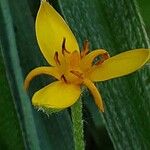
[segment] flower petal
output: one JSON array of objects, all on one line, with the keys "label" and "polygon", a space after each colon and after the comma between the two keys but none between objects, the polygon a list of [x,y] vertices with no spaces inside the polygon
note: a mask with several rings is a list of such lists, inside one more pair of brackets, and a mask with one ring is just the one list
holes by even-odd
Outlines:
[{"label": "flower petal", "polygon": [[107,80],[118,77],[126,75],[133,72],[137,70],[145,64],[150,58],[150,49],[134,49],[136,50],[132,50],[124,52],[112,57],[111,58],[104,61],[101,65],[97,66],[93,66],[93,69],[92,67],[91,72],[89,78],[93,81],[102,81]]},{"label": "flower petal", "polygon": [[61,50],[62,52],[62,46],[63,40],[65,37],[66,41],[66,44],[65,44],[67,51],[73,52],[75,50],[79,50],[79,48],[76,40],[72,32],[68,26],[63,19],[49,3],[45,1],[41,1],[41,4],[37,15],[36,22],[36,34],[38,43],[41,50],[48,63],[52,65],[55,65],[54,56],[55,52],[58,51],[59,55],[62,55]]},{"label": "flower petal", "polygon": [[92,81],[88,80],[89,79],[84,79],[83,84],[87,86],[94,98],[95,103],[99,109],[100,111],[104,112],[104,108],[102,98],[98,90]]},{"label": "flower petal", "polygon": [[106,53],[107,53],[107,51],[103,49],[97,49],[99,50],[95,50],[91,52],[87,55],[81,59],[80,68],[81,66],[81,68],[84,72],[91,68],[92,64],[92,63],[96,57],[97,57]]},{"label": "flower petal", "polygon": [[60,75],[59,71],[57,67],[48,67],[44,66],[46,67],[38,67],[29,72],[29,73],[26,78],[24,82],[24,88],[27,89],[28,88],[30,83],[33,78],[37,76],[42,74],[46,74],[54,77],[59,80],[61,77],[61,73]]},{"label": "flower petal", "polygon": [[33,95],[32,102],[34,106],[39,106],[43,107],[50,108],[62,109],[68,107],[72,105],[77,101],[79,97],[81,92],[80,90],[80,86],[75,85],[71,84],[67,84],[63,82],[59,81],[56,81],[52,83],[43,88],[38,91]]}]

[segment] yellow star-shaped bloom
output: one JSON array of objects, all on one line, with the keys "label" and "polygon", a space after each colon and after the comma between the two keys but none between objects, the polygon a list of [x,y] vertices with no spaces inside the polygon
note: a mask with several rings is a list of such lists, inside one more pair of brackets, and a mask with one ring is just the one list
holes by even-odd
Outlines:
[{"label": "yellow star-shaped bloom", "polygon": [[25,88],[27,89],[31,80],[36,76],[42,74],[46,74],[54,77],[59,81],[55,81],[43,88],[38,91],[33,95],[32,102],[34,106],[56,109],[63,109],[68,107],[74,104],[78,99],[81,93],[81,86],[84,85],[88,87],[94,98],[96,104],[101,111],[104,112],[104,108],[103,104],[102,99],[98,90],[93,82],[109,80],[110,79],[126,75],[135,71],[144,65],[150,58],[150,49],[137,49],[124,52],[110,58],[106,50],[101,49],[95,50],[89,53],[88,45],[90,44],[86,40],[83,45],[83,49],[80,53],[78,44],[73,34],[68,26],[63,19],[54,9],[48,2],[42,1],[37,15],[36,22],[36,35],[39,46],[45,58],[50,65],[36,68],[30,72],[27,76],[25,80]]}]

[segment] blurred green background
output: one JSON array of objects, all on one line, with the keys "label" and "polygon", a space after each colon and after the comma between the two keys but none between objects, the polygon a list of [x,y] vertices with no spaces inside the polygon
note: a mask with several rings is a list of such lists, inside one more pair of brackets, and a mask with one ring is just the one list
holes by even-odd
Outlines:
[{"label": "blurred green background", "polygon": [[141,14],[142,17],[144,21],[146,29],[147,32],[149,37],[150,37],[150,33],[149,35],[150,31],[150,1],[148,0],[139,0],[137,1],[138,3]]},{"label": "blurred green background", "polygon": [[[10,1],[1,0],[0,5],[0,32],[1,43],[0,64],[0,150],[21,150],[26,149],[45,150],[49,149],[68,150],[73,150],[73,143],[70,114],[69,111],[64,111],[59,114],[54,115],[48,118],[46,115],[33,109],[25,94],[21,95],[21,91],[17,90],[22,86],[18,87],[17,80],[18,82],[24,78],[28,71],[36,66],[46,63],[38,51],[35,57],[34,53],[38,48],[34,34],[34,23],[37,10],[39,5],[39,1]],[[123,150],[125,149],[130,150],[150,150],[150,140],[149,129],[145,129],[148,127],[149,120],[145,121],[147,118],[143,118],[145,122],[142,122],[142,118],[149,108],[149,101],[146,108],[145,103],[140,106],[138,106],[139,101],[131,104],[131,108],[137,105],[138,108],[131,113],[126,113],[130,107],[124,108],[124,104],[128,104],[127,102],[121,103],[121,105],[115,102],[117,91],[111,91],[111,84],[113,84],[113,87],[120,86],[116,82],[110,81],[100,87],[104,91],[102,94],[107,101],[111,96],[113,100],[106,103],[107,110],[105,116],[99,114],[94,104],[90,99],[92,98],[85,92],[83,98],[84,102],[84,116],[85,132],[86,150],[100,150],[98,149],[108,150],[118,149]],[[77,10],[71,7],[72,2],[59,0],[58,3],[55,1],[51,1],[55,8],[61,13],[71,26],[81,46],[81,42],[86,36],[90,37],[93,44],[92,48],[96,48],[100,46],[109,49],[112,45],[114,46],[110,52],[111,54],[121,52],[121,50],[143,46],[147,47],[144,41],[144,35],[138,39],[143,42],[136,44],[132,44],[132,39],[126,42],[130,45],[129,46],[123,45],[120,41],[128,37],[124,32],[117,30],[117,26],[124,23],[121,21],[115,25],[115,18],[112,22],[112,27],[109,24],[114,15],[110,14],[116,10],[121,15],[115,16],[117,21],[118,21],[123,13],[123,9],[127,9],[129,7],[123,5],[124,1],[120,1],[113,0],[110,4],[106,0],[104,3],[97,0],[91,0],[80,2],[75,0],[73,4],[79,4],[81,8],[86,8],[90,14],[92,11],[93,7],[97,7],[96,12],[93,10],[93,14],[98,25],[93,24],[90,22],[83,28],[82,27],[85,22],[74,22],[73,17],[78,21],[81,19],[78,15],[89,14],[83,9]],[[11,52],[10,47],[13,42],[11,38],[12,34],[8,30],[10,26],[6,26],[6,21],[15,25],[11,28],[16,32],[14,37],[18,43],[17,48],[22,51],[17,55],[21,62],[18,66],[24,68],[22,78],[19,78],[19,69],[14,67],[11,63],[16,63],[16,55],[11,61]],[[146,29],[149,39],[150,37],[150,0],[137,0],[138,7],[145,24]],[[140,75],[130,75],[131,79],[128,80],[129,84],[124,86],[127,88],[122,89],[125,99],[131,96],[132,92],[137,93],[132,88],[131,93],[127,90],[132,85],[136,88],[137,80],[133,83],[132,79],[139,79],[139,84],[143,84],[147,83],[147,73],[143,68]],[[38,87],[47,83],[47,79],[39,78],[33,84],[30,93],[32,93]],[[117,42],[110,36],[112,35],[106,34],[106,30],[111,34],[113,34],[117,31],[121,33],[116,33],[119,38]],[[93,29],[101,28],[101,31],[97,30],[98,33],[104,34],[99,36],[99,44],[95,36],[90,36],[97,32]],[[3,12],[12,14],[12,20],[6,17]],[[132,126],[128,125],[123,126],[124,119],[131,124],[136,123]],[[119,80],[120,85],[126,83],[126,79],[124,78]],[[137,17],[137,14],[129,11],[131,14],[131,18]],[[133,133],[133,142],[130,138],[130,128]],[[83,29],[81,35],[80,36],[77,30]],[[123,109],[123,115],[118,115],[120,110]],[[141,115],[139,118],[136,114],[138,110]],[[9,12],[9,8],[6,7],[8,3],[10,6],[11,13]],[[128,23],[135,27],[136,23],[132,23]],[[134,6],[131,0],[128,4]],[[130,95],[125,96],[126,90]],[[111,32],[113,26],[113,24],[116,28]],[[88,28],[91,24],[93,25],[93,28]],[[3,35],[9,32],[8,36],[3,36]],[[29,61],[30,65],[24,65]],[[118,113],[112,113],[115,109]],[[141,129],[137,129],[143,125],[143,129]],[[102,10],[105,14],[100,14]],[[110,91],[105,91],[108,87]],[[109,104],[113,105],[109,109]],[[142,25],[137,23],[138,27]],[[142,33],[143,34],[143,31],[136,30]],[[7,51],[10,52],[7,57]],[[103,27],[106,23],[108,26]],[[11,43],[9,47],[7,43]],[[119,49],[113,51],[117,47]],[[135,117],[131,115],[135,113]],[[137,142],[141,140],[141,144]],[[107,93],[112,93],[109,96]],[[24,15],[25,13],[25,17],[20,17]],[[116,8],[113,6],[118,5]],[[140,85],[146,87],[146,85]],[[143,110],[145,107],[145,113]]]}]

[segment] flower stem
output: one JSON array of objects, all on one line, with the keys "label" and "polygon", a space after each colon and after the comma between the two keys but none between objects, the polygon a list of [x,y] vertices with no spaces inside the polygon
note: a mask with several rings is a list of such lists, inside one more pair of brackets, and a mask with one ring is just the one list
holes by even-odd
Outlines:
[{"label": "flower stem", "polygon": [[75,144],[75,150],[84,150],[85,146],[84,139],[83,122],[82,115],[83,117],[82,110],[82,102],[80,97],[80,101],[79,99],[71,108],[71,111],[73,126],[74,142]]}]

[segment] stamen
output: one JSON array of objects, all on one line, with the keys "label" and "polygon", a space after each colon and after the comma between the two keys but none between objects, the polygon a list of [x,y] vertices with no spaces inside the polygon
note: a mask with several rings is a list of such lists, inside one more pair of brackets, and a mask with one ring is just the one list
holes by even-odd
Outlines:
[{"label": "stamen", "polygon": [[101,64],[110,57],[108,53],[103,53],[105,54],[101,54],[102,58],[103,59],[99,61],[94,65],[100,65]]},{"label": "stamen", "polygon": [[66,84],[67,82],[67,81],[64,75],[62,75],[61,77],[61,81],[62,79]]},{"label": "stamen", "polygon": [[64,56],[65,52],[69,54],[70,52],[66,49],[65,44],[66,42],[66,38],[63,38],[62,49],[62,53]]},{"label": "stamen", "polygon": [[81,58],[85,56],[89,51],[89,44],[88,40],[85,40],[83,44],[83,48],[81,52]]},{"label": "stamen", "polygon": [[58,52],[56,50],[54,57],[54,59],[57,65],[60,65],[60,62],[58,56]]},{"label": "stamen", "polygon": [[81,79],[83,79],[83,73],[78,72],[80,71],[71,70],[70,72],[74,75]]}]

